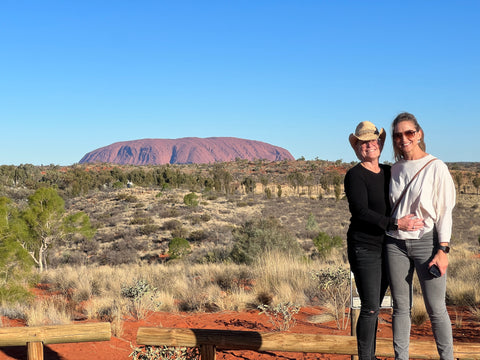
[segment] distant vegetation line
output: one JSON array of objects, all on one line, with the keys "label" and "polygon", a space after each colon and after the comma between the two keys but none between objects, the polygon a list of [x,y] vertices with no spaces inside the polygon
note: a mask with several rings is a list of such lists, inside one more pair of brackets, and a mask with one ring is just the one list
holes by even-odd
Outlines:
[{"label": "distant vegetation line", "polygon": [[351,165],[339,162],[319,161],[287,161],[273,162],[261,160],[256,161],[239,160],[232,162],[209,164],[168,165],[143,166],[100,164],[77,164],[69,166],[36,166],[28,164],[16,166],[10,165],[0,166],[0,181],[1,191],[6,192],[12,188],[23,188],[33,190],[46,186],[55,186],[64,197],[70,198],[86,194],[92,190],[116,189],[132,185],[143,187],[153,187],[162,189],[171,188],[182,188],[200,192],[211,190],[228,194],[239,192],[248,193],[254,191],[257,185],[279,184],[292,186],[296,192],[302,192],[304,187],[319,187],[327,188],[341,183],[345,172]]},{"label": "distant vegetation line", "polygon": [[[318,195],[336,186],[343,187],[343,176],[356,162],[345,163],[340,160],[333,161],[319,160],[305,160],[301,158],[295,161],[271,161],[261,160],[251,161],[239,159],[235,161],[211,164],[161,165],[136,166],[132,165],[93,164],[75,164],[70,166],[48,165],[37,166],[29,164],[15,165],[0,165],[0,195],[10,193],[12,188],[32,190],[47,186],[55,186],[64,198],[70,198],[86,194],[92,190],[116,189],[132,185],[143,187],[174,188],[181,188],[202,192],[212,190],[229,194],[237,192],[248,193],[254,191],[261,183],[263,190],[269,185],[290,186],[295,194]],[[458,193],[478,193],[480,185],[480,163],[465,162],[447,163],[457,186]]]}]

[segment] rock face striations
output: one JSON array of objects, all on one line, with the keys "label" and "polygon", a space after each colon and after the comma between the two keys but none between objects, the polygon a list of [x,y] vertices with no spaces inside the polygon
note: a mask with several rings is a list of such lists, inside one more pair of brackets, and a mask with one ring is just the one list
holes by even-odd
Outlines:
[{"label": "rock face striations", "polygon": [[238,158],[251,160],[262,159],[273,161],[284,160],[294,160],[290,152],[282,148],[258,141],[229,137],[219,137],[201,138],[190,137],[175,139],[147,139],[119,142],[94,150],[83,156],[79,163],[106,163],[140,165],[184,164],[195,163],[210,163],[232,161]]}]

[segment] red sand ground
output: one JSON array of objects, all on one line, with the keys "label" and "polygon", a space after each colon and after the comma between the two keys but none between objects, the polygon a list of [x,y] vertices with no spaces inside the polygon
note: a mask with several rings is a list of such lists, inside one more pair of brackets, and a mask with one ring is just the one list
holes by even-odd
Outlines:
[{"label": "red sand ground", "polygon": [[[175,314],[162,312],[151,314],[146,320],[136,321],[129,319],[125,320],[123,335],[117,338],[113,337],[109,342],[95,342],[71,344],[59,344],[44,346],[45,359],[56,360],[78,360],[90,359],[107,360],[130,359],[131,345],[135,346],[135,340],[138,327],[142,326],[159,327],[203,328],[216,329],[272,331],[272,327],[265,314],[259,315],[259,311],[239,312],[226,311],[215,313],[181,313]],[[287,360],[300,359],[330,359],[335,360],[350,359],[350,356],[294,353],[261,353],[246,351],[223,351],[217,350],[217,359],[231,360],[236,359],[264,360],[283,359]],[[336,334],[346,335],[350,334],[350,329],[338,330],[334,321],[322,323],[313,323],[308,320],[313,316],[322,314],[322,308],[304,308],[296,316],[296,325],[289,330],[290,332],[303,333]],[[480,342],[480,333],[477,322],[465,311],[450,309],[455,341],[462,342]],[[0,360],[9,359],[27,359],[27,347],[2,347],[0,351]],[[391,316],[389,310],[383,310],[378,332],[378,337],[391,338]],[[432,339],[429,321],[421,326],[412,328],[412,338]],[[23,326],[17,321],[10,321],[4,318],[3,322],[4,326]],[[461,327],[458,321],[461,317]]]}]

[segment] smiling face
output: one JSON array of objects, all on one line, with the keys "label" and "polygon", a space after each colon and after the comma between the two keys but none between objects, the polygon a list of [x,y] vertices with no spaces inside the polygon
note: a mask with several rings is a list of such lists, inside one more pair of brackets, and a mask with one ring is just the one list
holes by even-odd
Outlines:
[{"label": "smiling face", "polygon": [[420,152],[423,152],[419,146],[419,142],[422,137],[422,130],[417,130],[413,121],[407,121],[402,121],[396,124],[394,128],[393,137],[394,146],[401,152],[404,158],[412,158]]},{"label": "smiling face", "polygon": [[357,156],[361,161],[366,162],[370,162],[375,161],[379,159],[381,153],[382,147],[381,141],[377,139],[374,140],[366,141],[357,140],[356,147]]}]

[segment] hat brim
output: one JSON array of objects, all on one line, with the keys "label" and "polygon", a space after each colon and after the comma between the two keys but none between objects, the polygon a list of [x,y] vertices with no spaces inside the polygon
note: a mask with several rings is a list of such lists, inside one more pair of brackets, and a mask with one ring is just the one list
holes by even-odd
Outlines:
[{"label": "hat brim", "polygon": [[378,135],[374,134],[368,134],[357,137],[355,134],[351,133],[349,137],[349,141],[353,149],[355,149],[358,140],[359,141],[367,141],[379,139],[384,143],[386,137],[386,133],[384,129],[382,128],[381,128]]}]

